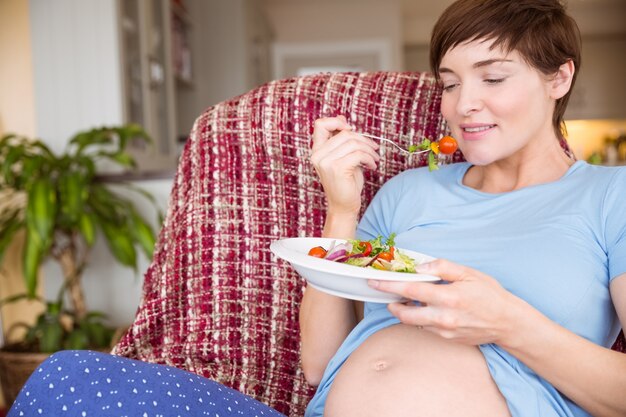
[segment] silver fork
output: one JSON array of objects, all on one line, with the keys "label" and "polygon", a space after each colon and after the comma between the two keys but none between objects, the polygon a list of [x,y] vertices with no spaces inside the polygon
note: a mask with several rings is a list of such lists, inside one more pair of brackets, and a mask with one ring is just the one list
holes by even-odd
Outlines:
[{"label": "silver fork", "polygon": [[386,138],[373,135],[366,133],[358,132],[354,132],[368,138],[386,142],[389,143],[404,153],[408,154],[409,155],[415,155],[423,153],[429,152],[429,149],[417,151],[413,151],[413,152],[400,146],[391,140]]}]

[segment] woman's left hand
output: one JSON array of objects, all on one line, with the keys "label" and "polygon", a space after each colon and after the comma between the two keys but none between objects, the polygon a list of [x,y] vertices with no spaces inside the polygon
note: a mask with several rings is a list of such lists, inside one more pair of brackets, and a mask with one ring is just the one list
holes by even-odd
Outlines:
[{"label": "woman's left hand", "polygon": [[500,343],[514,335],[516,318],[523,317],[523,310],[530,306],[503,288],[494,278],[474,269],[441,259],[418,266],[418,272],[438,276],[448,282],[441,285],[425,282],[369,281],[370,286],[379,290],[400,295],[410,300],[418,300],[422,305],[416,305],[411,301],[404,303],[392,303],[388,305],[389,311],[403,323],[416,326],[437,334],[444,338],[467,344],[475,345],[489,343]]}]

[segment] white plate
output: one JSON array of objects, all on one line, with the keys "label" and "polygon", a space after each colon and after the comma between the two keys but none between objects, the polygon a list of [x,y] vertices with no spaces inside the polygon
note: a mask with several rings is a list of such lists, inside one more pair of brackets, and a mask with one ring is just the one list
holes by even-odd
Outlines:
[{"label": "white plate", "polygon": [[[439,277],[425,274],[407,273],[377,270],[373,268],[365,268],[318,258],[307,255],[310,249],[317,246],[321,246],[327,249],[331,247],[333,240],[338,244],[346,240],[327,238],[305,238],[290,238],[278,240],[271,243],[270,248],[275,255],[289,262],[299,274],[307,280],[309,284],[320,290],[333,295],[356,300],[384,303],[394,302],[403,300],[400,296],[376,290],[368,286],[367,279],[398,281],[440,281]],[[397,248],[404,254],[414,259],[417,264],[436,259],[428,255],[404,249]]]}]

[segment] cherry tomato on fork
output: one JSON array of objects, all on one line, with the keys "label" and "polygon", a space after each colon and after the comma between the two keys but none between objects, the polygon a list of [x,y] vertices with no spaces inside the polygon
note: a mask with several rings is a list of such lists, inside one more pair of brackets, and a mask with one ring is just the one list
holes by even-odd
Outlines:
[{"label": "cherry tomato on fork", "polygon": [[444,136],[438,141],[439,147],[439,151],[444,154],[451,154],[455,152],[457,150],[458,146],[457,142],[453,137],[449,136]]},{"label": "cherry tomato on fork", "polygon": [[315,247],[314,247],[309,250],[308,255],[311,256],[319,258],[324,258],[327,252],[323,247],[319,246]]}]

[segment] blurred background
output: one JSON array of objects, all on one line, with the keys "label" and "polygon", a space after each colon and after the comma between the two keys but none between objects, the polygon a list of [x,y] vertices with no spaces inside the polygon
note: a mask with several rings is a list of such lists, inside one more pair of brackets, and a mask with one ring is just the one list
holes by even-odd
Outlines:
[{"label": "blurred background", "polygon": [[[177,159],[196,117],[207,107],[274,79],[321,71],[373,71],[377,70],[428,71],[428,42],[434,21],[451,0],[0,0],[0,134],[12,132],[39,138],[59,152],[75,132],[98,126],[135,122],[144,126],[156,141],[156,147],[133,149],[141,167],[138,175],[126,178],[150,191],[165,210]],[[583,39],[583,66],[566,116],[571,145],[578,157],[605,164],[626,164],[626,0],[569,0],[569,9],[581,28]],[[143,272],[149,264],[145,258],[136,274],[113,261],[103,242],[97,242],[85,279],[88,303],[95,309],[106,312],[117,326],[131,323],[140,298]],[[16,256],[5,256],[0,283],[0,298],[10,294],[20,282],[20,266]],[[4,325],[31,313],[26,310],[4,311]],[[53,264],[43,270],[47,284],[59,275]],[[124,173],[112,173],[123,179]]]},{"label": "blurred background", "polygon": [[[209,0],[0,0],[0,52],[2,60],[0,131],[14,130],[39,136],[58,149],[72,132],[95,125],[133,121],[144,125],[159,143],[158,149],[141,161],[145,171],[173,170],[179,150],[197,116],[207,107],[273,79],[320,71],[349,70],[389,70],[428,71],[428,38],[435,19],[452,0]],[[626,116],[626,78],[623,74],[626,63],[626,0],[568,0],[569,9],[581,28],[584,42],[583,65],[567,116],[568,120],[623,120]],[[591,136],[609,134],[611,124],[595,124],[583,134],[587,139],[573,145],[580,158],[587,158],[597,144]],[[571,132],[578,135],[578,125]]]}]

